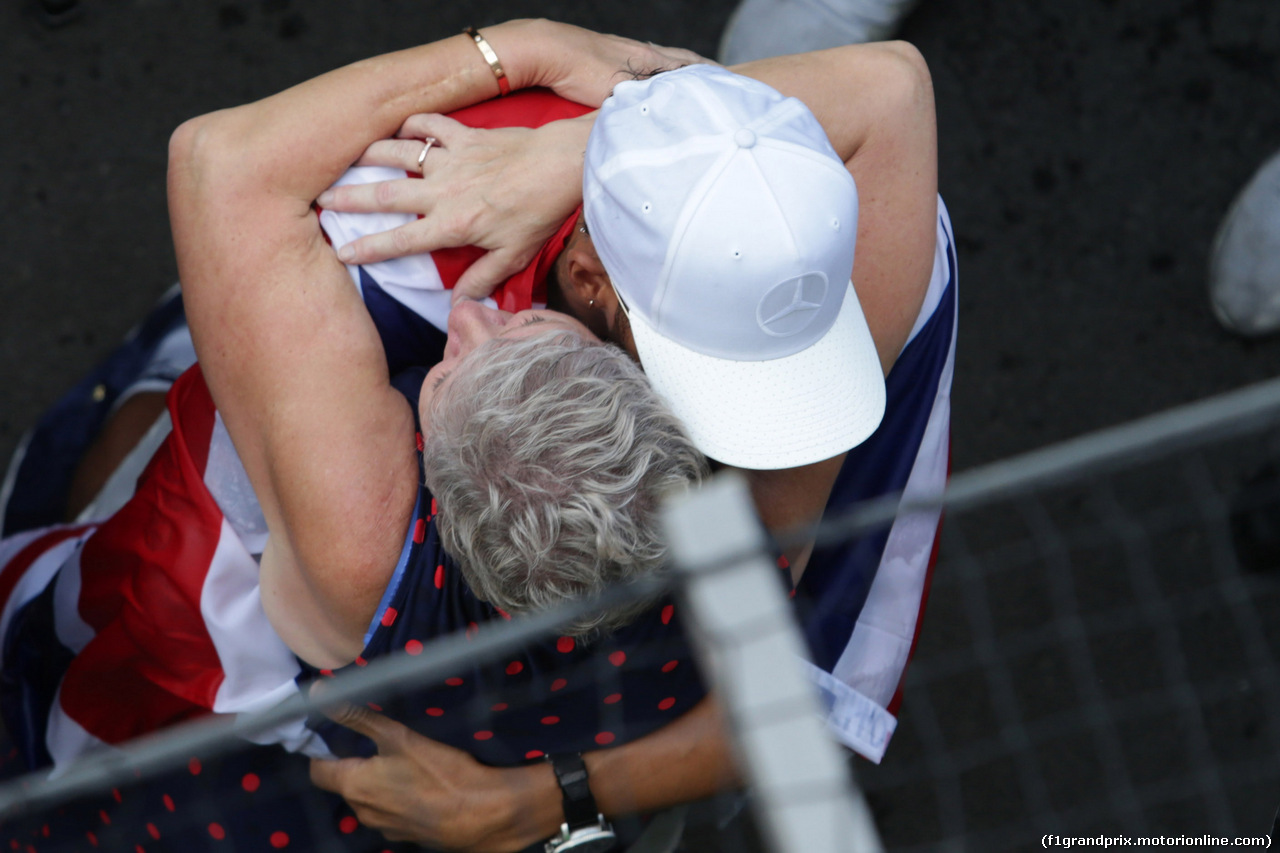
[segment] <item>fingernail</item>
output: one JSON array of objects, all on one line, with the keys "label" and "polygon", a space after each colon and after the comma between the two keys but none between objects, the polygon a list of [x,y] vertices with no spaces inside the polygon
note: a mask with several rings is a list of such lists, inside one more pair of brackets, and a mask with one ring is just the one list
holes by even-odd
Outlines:
[{"label": "fingernail", "polygon": [[355,257],[355,251],[349,244],[341,247],[337,253],[339,259],[345,263],[352,263]]},{"label": "fingernail", "polygon": [[322,207],[326,207],[332,204],[334,198],[334,194],[332,190],[326,190],[319,195],[316,200],[316,204]]}]

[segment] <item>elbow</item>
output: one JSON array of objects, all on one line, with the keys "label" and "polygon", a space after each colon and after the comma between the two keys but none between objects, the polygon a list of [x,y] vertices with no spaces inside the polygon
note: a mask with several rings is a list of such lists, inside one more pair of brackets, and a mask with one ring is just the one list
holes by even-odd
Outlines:
[{"label": "elbow", "polygon": [[199,167],[201,160],[207,158],[210,146],[211,124],[210,116],[200,116],[183,122],[170,136],[168,151],[168,171],[171,182],[175,177],[188,176]]},{"label": "elbow", "polygon": [[931,114],[934,108],[932,79],[928,65],[922,53],[913,44],[903,41],[882,42],[887,75],[894,81],[893,89],[901,100],[914,107],[926,107]]},{"label": "elbow", "polygon": [[234,139],[224,112],[200,116],[183,122],[172,134],[169,141],[167,181],[171,211],[185,205],[205,204],[212,200],[215,193],[224,193],[232,189],[227,179],[237,171],[226,166],[238,159],[233,143]]}]

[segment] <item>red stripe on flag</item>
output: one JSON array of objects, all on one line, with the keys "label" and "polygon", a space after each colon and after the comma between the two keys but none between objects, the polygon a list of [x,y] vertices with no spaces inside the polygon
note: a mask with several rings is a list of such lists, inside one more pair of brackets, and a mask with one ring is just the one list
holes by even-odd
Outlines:
[{"label": "red stripe on flag", "polygon": [[80,615],[97,633],[72,664],[62,685],[62,707],[78,724],[103,741],[114,744],[210,710],[225,674],[201,612],[201,596],[222,532],[222,514],[203,481],[216,414],[198,367],[185,373],[169,392],[173,431],[153,456],[133,497],[87,541],[81,557]]}]

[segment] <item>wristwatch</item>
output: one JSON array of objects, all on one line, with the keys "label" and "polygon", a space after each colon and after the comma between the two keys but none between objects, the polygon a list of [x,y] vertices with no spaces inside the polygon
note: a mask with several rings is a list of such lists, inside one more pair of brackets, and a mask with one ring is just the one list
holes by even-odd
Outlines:
[{"label": "wristwatch", "polygon": [[572,753],[548,756],[561,789],[565,820],[558,833],[544,844],[546,853],[605,853],[614,849],[617,839],[613,829],[599,812],[589,787],[587,770],[580,754]]}]

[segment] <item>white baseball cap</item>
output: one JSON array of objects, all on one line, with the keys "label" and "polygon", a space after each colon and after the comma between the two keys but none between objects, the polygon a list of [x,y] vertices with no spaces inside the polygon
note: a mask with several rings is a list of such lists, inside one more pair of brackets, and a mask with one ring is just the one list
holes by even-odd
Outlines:
[{"label": "white baseball cap", "polygon": [[641,362],[652,383],[684,421],[698,449],[722,463],[752,469],[786,468],[824,460],[861,443],[876,429],[884,413],[885,387],[879,358],[850,279],[854,256],[858,206],[855,183],[809,108],[762,83],[715,66],[693,65],[644,80],[620,83],[601,109],[587,145],[584,178],[584,213],[595,246],[627,313]]}]

